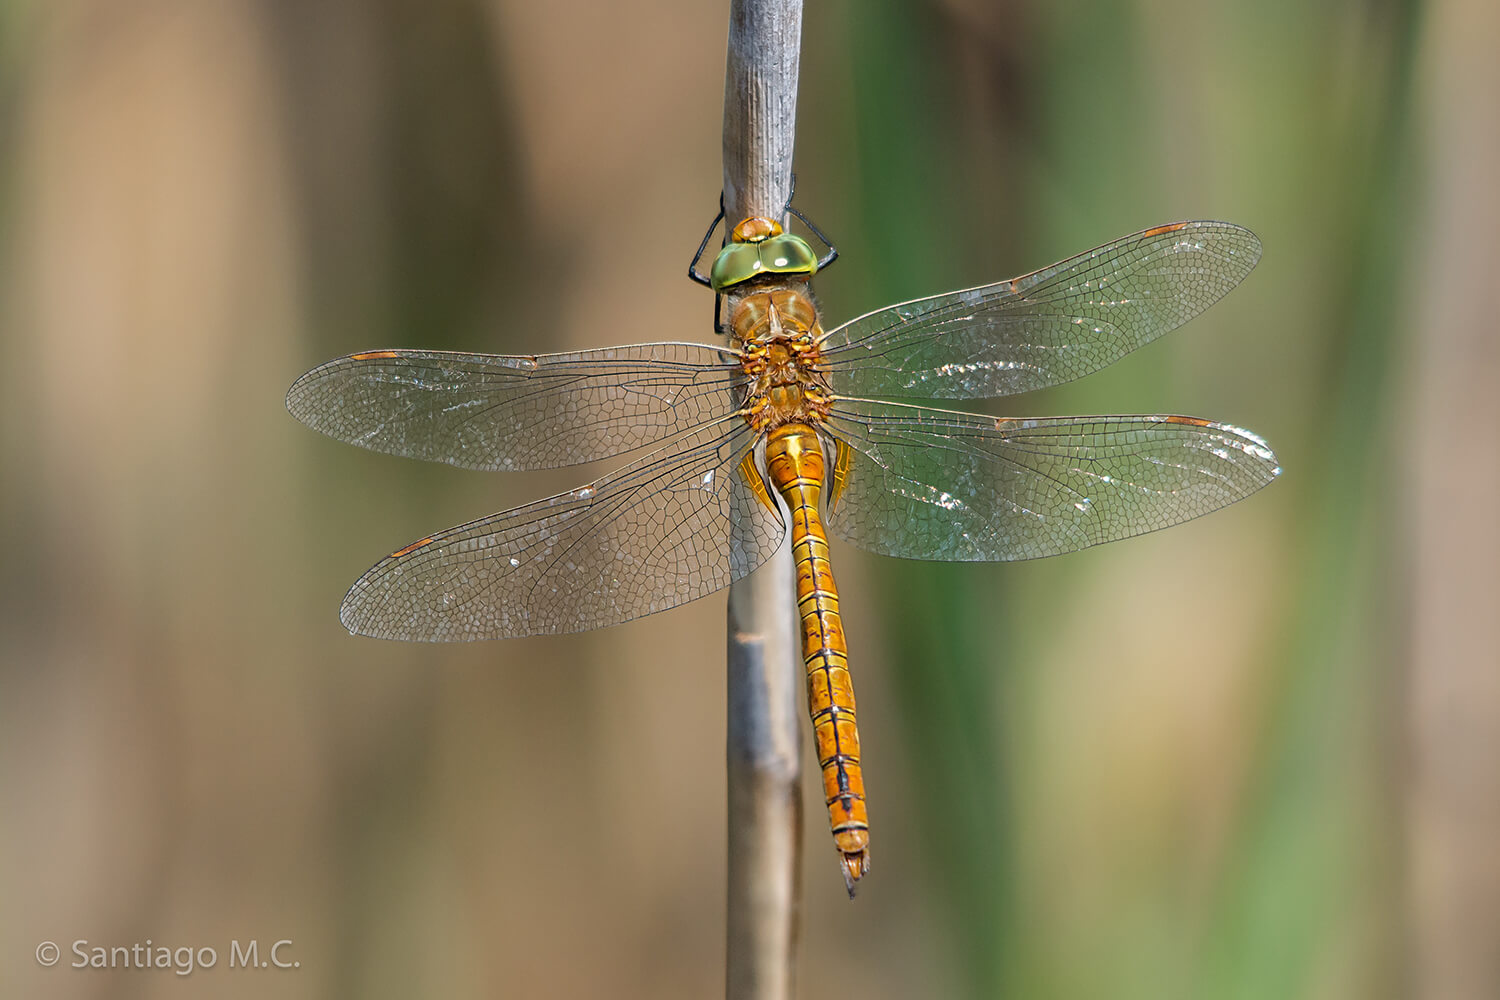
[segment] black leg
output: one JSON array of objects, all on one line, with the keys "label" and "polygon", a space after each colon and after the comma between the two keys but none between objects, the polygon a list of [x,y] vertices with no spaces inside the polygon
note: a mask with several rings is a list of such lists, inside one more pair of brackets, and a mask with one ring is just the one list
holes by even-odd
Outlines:
[{"label": "black leg", "polygon": [[714,303],[714,314],[713,318],[714,330],[716,334],[724,335],[729,332],[726,325],[721,318],[721,310],[722,294],[716,292]]},{"label": "black leg", "polygon": [[[699,273],[697,266],[714,232],[718,227],[724,216],[723,197],[721,192],[719,209],[689,265],[688,272],[690,279],[707,287],[712,287],[710,278]],[[716,330],[718,326],[718,309],[716,301],[715,314]]]},{"label": "black leg", "polygon": [[818,269],[822,270],[836,260],[838,256],[838,252],[825,235],[806,217],[794,207],[788,204],[788,211],[805,225],[827,247],[828,253],[818,261]]}]

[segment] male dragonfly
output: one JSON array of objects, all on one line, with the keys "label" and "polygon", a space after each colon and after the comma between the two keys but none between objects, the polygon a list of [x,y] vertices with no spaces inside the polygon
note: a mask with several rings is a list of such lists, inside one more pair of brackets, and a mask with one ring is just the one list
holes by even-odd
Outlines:
[{"label": "male dragonfly", "polygon": [[420,538],[385,557],[355,582],[342,603],[341,621],[353,633],[404,640],[453,641],[568,633],[623,623],[715,592],[759,567],[792,534],[809,703],[834,840],[849,893],[869,868],[869,835],[851,676],[824,528],[869,551],[911,559],[967,561],[1020,560],[1063,553],[1184,522],[1254,493],[1281,472],[1267,443],[1246,430],[1197,418],[1167,415],[999,418],[931,408],[913,401],[993,398],[1058,385],[1102,368],[1200,313],[1239,283],[1259,260],[1260,243],[1249,230],[1217,221],[1180,222],[1141,231],[1022,277],[892,305],[825,331],[809,283],[829,260],[775,220],[755,217],[736,224],[707,277],[688,270],[722,297],[728,342],[644,344],[548,355],[508,356],[410,350],[370,350],[325,363],[296,380],[286,399],[291,413],[321,433],[377,451],[483,470],[543,469],[596,461],[659,444],[653,452],[586,486]]}]

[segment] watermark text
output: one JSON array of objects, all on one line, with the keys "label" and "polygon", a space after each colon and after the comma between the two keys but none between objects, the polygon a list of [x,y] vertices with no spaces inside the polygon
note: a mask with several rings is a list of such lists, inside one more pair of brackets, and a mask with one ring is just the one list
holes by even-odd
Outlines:
[{"label": "watermark text", "polygon": [[35,949],[36,962],[46,968],[64,963],[72,969],[121,969],[166,971],[181,976],[221,967],[233,970],[273,969],[286,970],[299,969],[301,964],[293,955],[293,941],[289,939],[270,941],[257,938],[231,939],[222,949],[207,945],[169,945],[148,940],[121,945],[104,945],[84,939],[73,940],[65,957],[62,946],[50,940],[40,942]]}]

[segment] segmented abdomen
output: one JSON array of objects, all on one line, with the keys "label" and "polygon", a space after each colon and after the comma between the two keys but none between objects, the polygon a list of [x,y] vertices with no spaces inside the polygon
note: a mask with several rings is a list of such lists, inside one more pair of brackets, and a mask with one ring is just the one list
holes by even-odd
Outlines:
[{"label": "segmented abdomen", "polygon": [[793,423],[771,432],[765,451],[769,478],[790,509],[809,703],[833,835],[851,896],[855,881],[869,871],[868,828],[854,697],[837,591],[830,564],[827,541],[818,506],[825,480],[825,461],[816,432],[807,424]]}]

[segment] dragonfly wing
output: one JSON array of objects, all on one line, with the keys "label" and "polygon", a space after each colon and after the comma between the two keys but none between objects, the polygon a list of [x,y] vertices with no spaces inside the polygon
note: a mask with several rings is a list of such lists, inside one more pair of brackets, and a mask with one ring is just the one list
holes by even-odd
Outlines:
[{"label": "dragonfly wing", "polygon": [[534,356],[510,356],[403,350],[374,351],[344,357],[314,368],[297,380],[287,395],[288,410],[305,424],[340,440],[381,452],[485,470],[554,468],[615,456],[668,438],[737,409],[739,366],[729,354],[704,344],[646,344],[590,351]]},{"label": "dragonfly wing", "polygon": [[739,417],[716,422],[584,488],[493,515],[422,539],[381,560],[356,582],[342,603],[341,619],[349,631],[377,637],[424,641],[453,641],[574,632],[616,624],[681,604],[724,587],[755,569],[776,550],[785,535],[781,517],[762,506],[738,472],[737,465],[754,444],[754,434]]},{"label": "dragonfly wing", "polygon": [[1020,278],[901,303],[864,315],[830,332],[823,345],[834,391],[851,396],[930,399],[966,399],[1008,395],[1068,382],[1100,369],[1197,315],[1237,285],[1260,259],[1260,243],[1251,231],[1227,223],[1198,221],[1162,226],[1126,237]]},{"label": "dragonfly wing", "polygon": [[1004,561],[1053,555],[1170,526],[1223,507],[1264,487],[1281,472],[1274,455],[1261,438],[1235,427],[1179,416],[1097,416],[1030,419],[1001,419],[877,401],[841,400],[825,426],[853,450],[844,492],[832,501],[827,519],[831,530],[857,546],[898,557],[954,561]]}]

